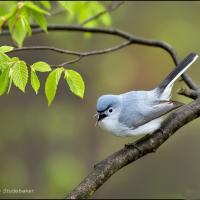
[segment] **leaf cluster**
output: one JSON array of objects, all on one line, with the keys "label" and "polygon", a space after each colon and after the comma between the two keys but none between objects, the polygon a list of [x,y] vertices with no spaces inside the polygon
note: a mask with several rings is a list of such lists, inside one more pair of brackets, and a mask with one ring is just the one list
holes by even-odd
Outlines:
[{"label": "leaf cluster", "polygon": [[10,57],[5,53],[12,51],[14,47],[8,46],[1,46],[0,49],[0,96],[4,94],[5,92],[9,93],[12,85],[13,84],[20,90],[25,93],[25,89],[28,82],[29,72],[30,71],[30,78],[31,86],[37,95],[40,88],[40,81],[37,74],[40,73],[49,73],[46,80],[45,85],[45,92],[48,102],[49,107],[55,97],[58,85],[62,74],[68,85],[70,90],[76,95],[83,98],[84,94],[84,88],[85,90],[84,82],[80,74],[73,70],[69,69],[65,69],[62,67],[57,67],[56,69],[52,69],[48,63],[40,61],[36,62],[31,65],[29,71],[26,63],[22,60],[16,57]]}]

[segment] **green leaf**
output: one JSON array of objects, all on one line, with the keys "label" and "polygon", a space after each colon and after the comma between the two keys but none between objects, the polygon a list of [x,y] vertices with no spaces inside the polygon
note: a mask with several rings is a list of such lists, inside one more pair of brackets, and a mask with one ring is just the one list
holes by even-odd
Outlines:
[{"label": "green leaf", "polygon": [[0,96],[4,94],[8,85],[9,81],[9,72],[10,68],[9,67],[7,68],[1,73],[0,78]]},{"label": "green leaf", "polygon": [[11,61],[11,58],[9,57],[5,54],[1,52],[0,53],[0,68],[1,66],[1,65],[7,62]]},{"label": "green leaf", "polygon": [[22,92],[25,92],[25,88],[28,80],[28,72],[26,64],[24,61],[19,61],[15,63],[14,64],[12,68],[13,72],[12,73],[12,79],[15,86],[19,88]]},{"label": "green leaf", "polygon": [[30,67],[33,69],[33,70],[41,72],[47,72],[51,71],[51,67],[45,62],[40,61],[35,63]]},{"label": "green leaf", "polygon": [[73,7],[75,2],[69,1],[58,1],[58,2],[63,9],[67,11],[71,14],[73,13]]},{"label": "green leaf", "polygon": [[13,50],[13,47],[11,46],[1,46],[0,48],[0,52],[4,53],[9,52]]},{"label": "green leaf", "polygon": [[29,21],[29,14],[30,14],[27,9],[24,9],[24,10],[23,14],[22,14],[25,26],[28,36],[31,36],[32,34],[32,32]]},{"label": "green leaf", "polygon": [[11,76],[11,72],[9,75],[10,76],[9,85],[8,87],[7,94],[9,94],[12,84],[13,80]]},{"label": "green leaf", "polygon": [[12,57],[10,61],[11,62],[15,62],[19,61],[19,58],[17,57]]},{"label": "green leaf", "polygon": [[29,1],[27,1],[24,3],[24,7],[25,6],[30,9],[39,13],[49,15],[49,14],[50,13],[36,5]]},{"label": "green leaf", "polygon": [[57,89],[58,84],[63,70],[63,68],[58,68],[54,70],[49,74],[49,76],[47,78],[45,85],[45,92],[48,102],[48,106],[50,106],[52,102],[55,97],[55,96]]},{"label": "green leaf", "polygon": [[48,10],[52,9],[51,8],[51,3],[48,1],[40,1],[40,2],[44,8],[46,8]]},{"label": "green leaf", "polygon": [[112,23],[111,17],[109,13],[107,13],[103,15],[98,19],[102,22],[102,24],[106,26],[110,26]]},{"label": "green leaf", "polygon": [[32,15],[34,20],[38,25],[39,23],[39,25],[41,28],[42,29],[46,32],[47,32],[47,23],[46,19],[44,15],[38,12],[32,11]]},{"label": "green leaf", "polygon": [[23,15],[21,17],[20,15],[16,23],[15,24],[14,26],[13,24],[14,29],[12,31],[12,37],[17,43],[19,47],[21,47],[25,38],[27,32],[27,28],[25,16],[24,18]]},{"label": "green leaf", "polygon": [[11,58],[10,58],[5,54],[1,52],[0,53],[0,69],[1,71],[7,68],[8,68],[9,64],[9,63],[11,60]]},{"label": "green leaf", "polygon": [[0,34],[2,31],[2,27],[5,21],[5,17],[1,16],[0,19]]},{"label": "green leaf", "polygon": [[40,87],[40,82],[36,73],[34,72],[36,71],[31,70],[31,83],[32,87],[36,93],[37,94]]},{"label": "green leaf", "polygon": [[83,98],[84,94],[85,87],[84,82],[80,74],[77,72],[73,70],[65,70],[65,78],[68,84],[71,91],[76,95],[82,98]]}]

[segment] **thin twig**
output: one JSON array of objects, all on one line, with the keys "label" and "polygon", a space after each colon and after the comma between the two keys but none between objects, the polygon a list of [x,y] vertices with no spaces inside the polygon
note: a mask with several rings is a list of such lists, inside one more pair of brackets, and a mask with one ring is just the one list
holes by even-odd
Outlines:
[{"label": "thin twig", "polygon": [[127,41],[119,45],[116,45],[116,46],[101,50],[92,51],[86,52],[82,52],[66,50],[54,47],[48,46],[36,46],[26,47],[16,48],[9,52],[10,53],[19,52],[19,51],[36,50],[48,50],[64,54],[73,55],[77,56],[79,57],[70,61],[59,64],[56,66],[63,66],[74,63],[80,61],[80,59],[84,57],[98,55],[107,53],[115,51],[120,49],[131,44],[131,42]]},{"label": "thin twig", "polygon": [[[84,57],[82,56],[78,56],[78,57],[69,61],[62,63],[56,66],[63,67],[67,65],[75,63],[79,61]],[[55,64],[54,66],[56,67]]]},{"label": "thin twig", "polygon": [[80,26],[83,26],[88,23],[99,18],[105,14],[109,13],[115,10],[124,3],[126,2],[124,1],[112,1],[105,10],[101,11],[95,15],[90,17],[82,22],[81,24],[80,22]]}]

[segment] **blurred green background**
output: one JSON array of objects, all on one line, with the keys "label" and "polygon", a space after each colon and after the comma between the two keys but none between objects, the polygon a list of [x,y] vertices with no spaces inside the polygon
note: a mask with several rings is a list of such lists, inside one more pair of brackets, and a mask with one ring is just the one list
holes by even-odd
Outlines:
[{"label": "blurred green background", "polygon": [[[8,188],[35,189],[32,194],[0,194],[0,198],[64,198],[92,169],[94,164],[122,147],[125,143],[134,141],[140,137],[119,138],[109,134],[95,126],[94,117],[96,100],[100,95],[108,93],[119,94],[130,90],[153,89],[166,75],[174,66],[171,57],[162,49],[143,46],[133,45],[113,53],[85,58],[71,67],[82,73],[86,86],[85,98],[82,100],[70,93],[64,81],[60,82],[56,97],[51,107],[48,108],[44,93],[44,87],[45,75],[39,76],[42,81],[42,87],[36,97],[29,84],[24,95],[13,87],[10,94],[0,97],[0,189]],[[114,175],[94,194],[93,198],[200,198],[200,139],[199,126],[200,118],[187,125],[180,130],[172,137],[154,154],[150,154],[122,169]],[[181,58],[194,51],[200,53],[199,35],[200,31],[200,2],[155,2],[151,1],[145,2],[139,1],[137,2],[127,2],[118,9],[112,13],[113,24],[112,26],[139,36],[163,40],[170,43],[176,50]],[[71,50],[86,51],[110,47],[122,41],[117,37],[102,35],[94,35],[87,40],[82,33],[68,32],[51,32],[47,34],[37,34],[25,40],[24,46],[39,45],[49,45]],[[16,54],[30,64],[39,60],[45,61],[51,64],[56,64],[66,61],[70,57],[46,51],[29,51]],[[187,71],[200,86],[200,75],[199,60]],[[174,99],[187,103],[192,100],[176,94],[177,89],[185,86],[183,82],[177,82],[174,88]],[[64,23],[62,14],[49,21],[53,23]],[[12,44],[9,37],[1,37],[0,45]]]}]

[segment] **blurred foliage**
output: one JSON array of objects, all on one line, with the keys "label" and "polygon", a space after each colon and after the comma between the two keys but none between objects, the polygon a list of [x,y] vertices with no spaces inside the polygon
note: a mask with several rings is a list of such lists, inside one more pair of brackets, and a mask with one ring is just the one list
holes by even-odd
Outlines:
[{"label": "blurred foliage", "polygon": [[[26,94],[20,94],[15,86],[11,90],[9,95],[3,95],[0,99],[0,155],[1,159],[0,166],[0,189],[7,188],[26,188],[35,189],[33,194],[6,194],[0,193],[0,198],[4,199],[13,198],[19,199],[30,198],[62,198],[92,170],[93,165],[120,148],[126,143],[134,141],[140,137],[122,138],[115,137],[94,126],[95,121],[92,117],[95,112],[96,99],[103,94],[110,93],[117,94],[131,90],[152,89],[170,72],[174,65],[169,55],[161,49],[134,45],[113,53],[84,59],[78,64],[71,67],[83,75],[86,86],[85,96],[83,100],[75,97],[66,89],[66,79],[60,79],[57,95],[53,106],[47,108],[42,90],[44,90],[47,73],[35,72],[42,83],[37,97],[34,96],[34,92],[28,83]],[[199,128],[200,118],[182,128],[158,150],[155,154],[151,154],[124,168],[114,175],[94,194],[94,198],[143,198],[171,198],[198,199],[200,195],[199,173],[200,163],[199,153],[200,149],[199,143],[200,139]],[[200,53],[200,48],[198,42],[200,29],[199,22],[199,14],[200,2],[140,2],[127,2],[117,11],[112,13],[112,26],[140,36],[164,40],[174,46],[181,58],[185,57],[188,53],[193,51]],[[111,36],[95,35],[87,40],[80,33],[68,32],[55,32],[47,34],[33,35],[25,40],[25,45],[53,45],[62,48],[85,51],[104,48],[117,44],[121,40]],[[28,63],[35,63],[39,60],[49,63],[59,63],[65,61],[67,56],[41,52],[16,52],[16,56]],[[181,80],[176,83],[173,92],[173,99],[186,103],[192,102],[191,100],[176,94],[178,88],[186,86]],[[193,79],[200,85],[199,75],[200,70],[198,61],[187,71]],[[47,19],[52,23],[63,23],[69,14],[66,12]],[[1,37],[0,46],[7,45],[12,46],[12,42],[7,36]],[[0,10],[6,5],[11,6],[12,2],[1,3]],[[58,10],[60,5],[54,2],[50,4]]]},{"label": "blurred foliage", "polygon": [[[24,40],[27,36],[31,36],[32,32],[31,28],[31,24],[34,20],[47,34],[47,21],[46,16],[54,16],[58,12],[63,12],[69,14],[66,21],[69,22],[74,20],[80,23],[97,14],[105,10],[104,6],[100,2],[94,1],[90,2],[84,1],[60,1],[56,2],[60,7],[62,9],[51,14],[51,8],[53,9],[51,1],[20,1],[18,2],[15,1],[11,2],[0,2],[1,9],[0,10],[0,31],[7,24],[13,40],[20,47],[22,47]],[[28,79],[28,73],[27,64],[23,61],[19,60],[17,57],[13,58],[8,57],[5,53],[12,51],[14,47],[8,46],[2,46],[0,49],[0,95],[4,94],[7,88],[9,93],[12,83],[24,93]],[[85,89],[84,82],[80,74],[73,70],[66,70],[62,67],[59,67],[51,72],[48,77],[45,84],[45,92],[48,102],[49,107],[56,95],[57,88],[62,72],[64,72],[66,81],[71,91],[76,95],[83,98]],[[45,62],[38,61],[31,66],[31,84],[37,95],[40,86],[40,81],[36,73],[36,72],[50,72],[52,68]],[[86,24],[94,27],[100,24],[111,25],[111,19],[109,14],[107,13],[93,20]],[[34,67],[38,65],[41,67]]]},{"label": "blurred foliage", "polygon": [[[32,31],[31,30],[31,23],[34,22],[40,26],[46,33],[47,31],[47,21],[46,17],[48,16],[52,17],[58,13],[63,12],[67,14],[66,21],[67,23],[74,22],[82,23],[86,20],[100,12],[105,11],[105,6],[101,2],[95,1],[56,1],[57,6],[52,7],[52,1],[10,1],[9,3],[2,1],[0,3],[0,32],[3,26],[8,25],[13,41],[15,41],[19,47],[21,47],[26,36],[31,36]],[[100,25],[111,26],[111,18],[109,13],[105,13],[105,14],[87,23],[87,26],[91,26],[94,27]],[[60,10],[54,10],[58,8]]]}]

